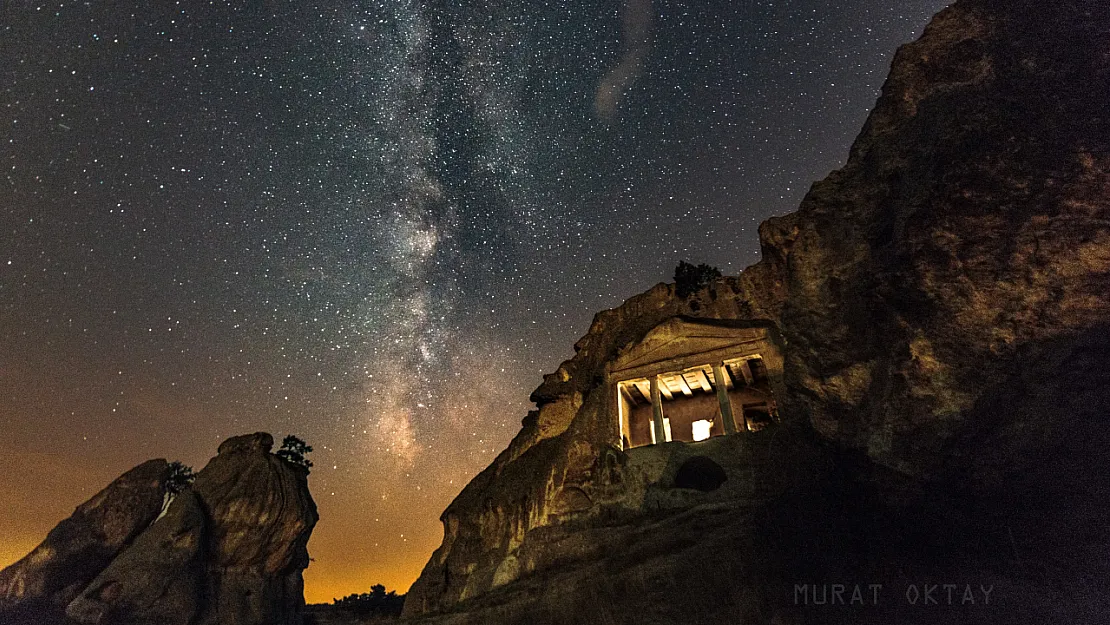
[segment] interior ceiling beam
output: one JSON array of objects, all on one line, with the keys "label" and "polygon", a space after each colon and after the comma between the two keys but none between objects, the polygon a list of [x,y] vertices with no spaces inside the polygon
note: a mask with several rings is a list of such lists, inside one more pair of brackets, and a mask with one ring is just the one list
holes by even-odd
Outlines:
[{"label": "interior ceiling beam", "polygon": [[618,385],[622,395],[627,401],[633,405],[639,403],[632,393],[631,390],[634,386],[622,383]]},{"label": "interior ceiling beam", "polygon": [[704,368],[700,368],[692,372],[703,391],[708,392],[713,392],[713,388],[706,374],[706,370]]},{"label": "interior ceiling beam", "polygon": [[685,377],[687,374],[680,374],[675,376],[683,394],[687,396],[692,396],[693,392]]},{"label": "interior ceiling beam", "polygon": [[[718,383],[714,365],[706,364],[680,371],[665,372],[657,375],[659,382],[659,390],[662,397],[672,401],[679,392],[685,396],[693,396],[698,389],[708,393],[714,392]],[[750,385],[754,383],[754,376],[749,364],[749,360],[759,359],[759,354],[754,354],[755,358],[744,357],[731,359],[723,363],[723,380],[726,390]],[[650,381],[653,375],[642,378],[623,381],[619,383],[627,399],[634,404],[639,404],[641,399],[646,403],[651,404]],[[639,398],[631,389],[638,391]]]},{"label": "interior ceiling beam", "polygon": [[758,353],[750,356],[726,362],[732,376],[737,381],[743,380],[746,384],[750,384],[754,383],[754,373],[751,367],[752,362],[758,360],[762,362],[762,358]]},{"label": "interior ceiling beam", "polygon": [[745,382],[750,385],[754,382],[754,376],[750,368],[748,359],[739,362],[737,367]]},{"label": "interior ceiling beam", "polygon": [[669,387],[667,379],[662,376],[659,376],[659,389],[661,394],[668,400],[673,400],[674,398],[673,394]]}]

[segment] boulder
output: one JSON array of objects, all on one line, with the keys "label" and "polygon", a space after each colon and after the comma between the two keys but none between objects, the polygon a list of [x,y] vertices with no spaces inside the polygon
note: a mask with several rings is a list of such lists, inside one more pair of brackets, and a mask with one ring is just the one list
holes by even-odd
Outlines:
[{"label": "boulder", "polygon": [[13,607],[27,601],[43,602],[64,607],[127,546],[155,520],[163,505],[168,464],[165,460],[151,460],[129,470],[76,509],[74,513],[51,530],[44,541],[27,556],[0,572],[0,609]]},{"label": "boulder", "polygon": [[203,610],[205,591],[204,553],[207,521],[202,502],[194,492],[187,490],[175,497],[166,514],[108,566],[67,608],[67,616],[80,623],[126,623],[130,625],[190,625]]},{"label": "boulder", "polygon": [[218,455],[198,474],[192,489],[202,501],[210,520],[206,563],[209,580],[209,611],[199,623],[217,625],[299,625],[304,604],[302,571],[309,565],[307,543],[319,516],[307,486],[307,471],[269,453],[274,441],[269,434],[259,433],[230,439],[220,446]]},{"label": "boulder", "polygon": [[307,471],[270,453],[274,441],[270,434],[258,433],[229,439],[220,446],[218,454],[197,475],[193,486],[174,499],[167,513],[106,568],[67,609],[68,617],[81,623],[237,625],[299,625],[304,607],[302,570],[308,566],[307,542],[318,517],[307,486]]},{"label": "boulder", "polygon": [[6,599],[0,611],[0,622],[29,623],[79,623],[105,625],[300,625],[304,606],[302,572],[309,562],[307,543],[318,517],[307,483],[307,471],[270,453],[274,441],[270,434],[259,433],[227,439],[192,485],[170,499],[164,497],[169,465],[164,460],[151,461],[132,469],[62,522],[33,553],[0,574]]}]

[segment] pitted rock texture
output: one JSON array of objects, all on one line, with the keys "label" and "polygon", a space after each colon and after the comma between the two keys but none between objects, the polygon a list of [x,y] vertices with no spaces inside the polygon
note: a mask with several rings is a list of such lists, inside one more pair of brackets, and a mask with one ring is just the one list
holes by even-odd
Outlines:
[{"label": "pitted rock texture", "polygon": [[[306,471],[270,453],[274,441],[270,434],[258,433],[229,439],[220,446],[218,455],[198,474],[193,485],[174,497],[161,517],[163,482],[168,465],[163,460],[145,464],[128,473],[106,490],[106,494],[137,472],[158,470],[148,513],[110,557],[99,559],[94,567],[86,567],[83,579],[68,586],[69,596],[39,594],[27,597],[41,604],[0,615],[17,623],[60,622],[63,607],[69,622],[103,625],[300,625],[304,605],[302,572],[309,562],[306,544],[319,516],[308,490]],[[93,526],[87,533],[119,535],[118,522],[111,518]],[[67,571],[71,559],[56,559],[53,567]]]},{"label": "pitted rock texture", "polygon": [[[445,539],[408,595],[405,614],[437,623],[575,622],[576,611],[603,607],[603,622],[920,622],[937,616],[901,614],[891,600],[883,612],[807,612],[790,603],[793,582],[882,577],[896,587],[912,577],[961,576],[1007,587],[1008,604],[993,611],[944,613],[945,622],[1003,622],[1035,616],[1038,623],[1088,620],[1108,607],[1095,590],[1110,578],[1109,481],[1101,460],[1110,444],[1110,22],[1110,4],[1095,1],[961,0],[936,16],[919,40],[898,50],[889,78],[844,168],[815,184],[795,213],[767,221],[759,228],[764,260],[735,277],[722,279],[686,300],[664,284],[598,315],[571,358],[531,395],[538,407],[509,446],[444,512]],[[711,492],[672,488],[679,447],[623,452],[614,447],[604,366],[662,321],[678,316],[763,321],[774,327],[785,361],[780,425],[735,443],[714,443],[708,456],[729,478]],[[676,539],[680,519],[700,511],[708,524]],[[714,563],[730,580],[691,575],[698,559]],[[723,599],[699,609],[707,587]],[[674,550],[633,548],[643,541],[670,545]],[[610,579],[612,594],[598,595],[598,578]]]},{"label": "pitted rock texture", "polygon": [[218,455],[198,474],[192,489],[202,500],[211,520],[212,533],[210,550],[217,556],[212,564],[222,569],[255,568],[262,574],[273,575],[307,567],[308,558],[305,546],[317,518],[315,505],[308,493],[306,480],[307,472],[270,453],[274,441],[268,433],[231,438],[220,446]]},{"label": "pitted rock texture", "polygon": [[172,502],[166,516],[159,520],[90,584],[83,594],[67,607],[67,616],[81,623],[121,622],[138,624],[173,623],[205,625],[299,625],[304,604],[302,570],[308,566],[307,541],[318,517],[307,487],[307,472],[269,453],[274,441],[269,434],[259,433],[231,438],[220,445],[219,452],[197,476],[193,486]]},{"label": "pitted rock texture", "polygon": [[[984,470],[990,458],[971,458],[963,440],[996,431],[996,424],[976,406],[988,395],[1030,387],[1025,381],[1053,375],[1049,361],[1065,357],[1066,344],[1110,320],[1110,157],[1110,116],[1103,96],[1109,93],[1106,3],[960,2],[937,16],[920,41],[900,49],[882,95],[844,169],[814,186],[796,213],[769,221],[761,228],[767,257],[776,260],[787,292],[778,322],[790,347],[794,407],[829,439],[865,451],[877,462],[917,476],[944,473],[969,462]],[[1013,403],[1006,430],[1052,429],[1075,416],[1070,409],[1030,412],[1031,402]]]}]

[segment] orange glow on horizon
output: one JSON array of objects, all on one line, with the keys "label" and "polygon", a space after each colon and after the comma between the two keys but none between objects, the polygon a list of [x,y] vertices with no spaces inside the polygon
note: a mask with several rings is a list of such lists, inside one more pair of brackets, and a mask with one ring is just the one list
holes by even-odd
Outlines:
[{"label": "orange glow on horizon", "polygon": [[[507,446],[528,406],[519,400],[520,384],[508,384],[498,362],[476,362],[477,356],[459,356],[454,369],[470,371],[469,377],[458,377],[441,414],[420,414],[420,418],[436,425],[419,430],[410,453],[396,455],[387,450],[395,432],[401,432],[394,419],[381,428],[360,404],[349,413],[337,412],[361,425],[352,435],[325,419],[292,426],[258,414],[217,413],[217,417],[199,417],[202,411],[191,405],[176,406],[171,396],[156,400],[148,389],[134,395],[144,399],[133,424],[118,431],[74,427],[64,435],[38,426],[45,419],[78,421],[98,411],[75,398],[44,387],[6,391],[16,400],[0,407],[0,417],[18,426],[0,446],[0,569],[18,561],[40,543],[55,526],[124,472],[152,458],[178,460],[200,472],[207,465],[222,441],[235,434],[268,431],[279,441],[285,433],[296,433],[315,447],[308,487],[320,514],[308,545],[310,563],[304,574],[306,602],[325,603],[382,584],[398,593],[406,593],[444,537],[440,516],[467,483]],[[28,379],[62,379],[89,388],[101,387],[95,379],[29,374]],[[0,392],[5,391],[7,379],[0,378]]]},{"label": "orange glow on horizon", "polygon": [[[311,490],[321,516],[307,547],[312,561],[304,573],[306,603],[325,603],[355,593],[369,592],[372,585],[382,584],[400,594],[407,592],[442,539],[442,526],[438,518],[476,467],[451,466],[449,470],[460,478],[441,482],[422,480],[409,487],[383,468],[373,477],[358,479],[352,491],[333,493],[323,463],[309,476]],[[112,459],[112,468],[54,455],[10,449],[0,457],[0,468],[9,480],[6,489],[0,489],[0,505],[12,516],[3,523],[3,535],[0,544],[0,570],[20,560],[44,540],[50,530],[114,478],[121,467],[132,466],[141,453],[125,459]],[[204,466],[203,452],[195,452],[185,459],[195,466]],[[413,472],[421,477],[429,472]]]},{"label": "orange glow on horizon", "polygon": [[6,542],[0,543],[0,571],[18,561],[31,552],[41,541],[41,539],[37,541],[29,538],[21,537],[17,539],[8,538]]},{"label": "orange glow on horizon", "polygon": [[[409,562],[399,561],[391,563],[390,568],[380,569],[373,569],[369,567],[356,567],[348,568],[322,565],[314,561],[304,573],[305,583],[305,601],[310,604],[331,603],[333,599],[357,593],[369,592],[370,587],[375,584],[384,584],[388,590],[394,590],[399,594],[406,593],[411,585],[416,579],[427,560],[422,560]],[[14,564],[31,552],[42,541],[26,538],[0,543],[0,570]]]},{"label": "orange glow on horizon", "polygon": [[403,563],[397,563],[395,568],[372,570],[368,568],[338,569],[333,567],[326,568],[318,567],[315,562],[304,572],[305,584],[305,600],[307,604],[332,603],[333,599],[341,598],[351,594],[367,593],[374,584],[382,584],[389,590],[395,591],[399,594],[405,594],[419,575],[425,563],[421,561],[407,566]]}]

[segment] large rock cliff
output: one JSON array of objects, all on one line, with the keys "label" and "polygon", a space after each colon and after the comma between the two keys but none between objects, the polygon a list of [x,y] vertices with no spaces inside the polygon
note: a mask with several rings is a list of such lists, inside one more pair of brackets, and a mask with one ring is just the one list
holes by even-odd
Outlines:
[{"label": "large rock cliff", "polygon": [[[308,489],[306,471],[270,453],[274,439],[267,433],[228,438],[191,486],[176,495],[163,511],[168,465],[162,460],[148,462],[125,474],[56,528],[36,551],[0,574],[0,580],[7,580],[9,619],[28,623],[61,622],[63,610],[71,622],[105,625],[299,625],[304,604],[302,570],[308,566],[307,542],[318,517]],[[73,526],[95,539],[82,539],[96,549],[72,547]],[[87,556],[89,552],[100,555],[93,563]],[[39,571],[54,571],[52,577]]]},{"label": "large rock cliff", "polygon": [[[929,619],[976,622],[1085,620],[1108,607],[1096,590],[1110,578],[1109,481],[1099,461],[1110,444],[1110,61],[1110,4],[1095,1],[961,0],[936,16],[919,40],[898,50],[889,78],[844,168],[813,186],[798,211],[761,225],[762,262],[684,299],[664,284],[598,315],[575,352],[532,396],[538,407],[509,446],[443,513],[445,539],[410,592],[405,612],[435,622],[579,622],[587,611],[594,622],[925,622]],[[768,430],[701,442],[697,452],[723,469],[728,481],[710,493],[680,487],[676,476],[695,453],[678,443],[629,454],[613,444],[605,366],[657,324],[677,316],[758,321],[771,327],[784,357],[780,423]],[[900,595],[909,582],[976,584],[999,589],[993,604],[955,605],[925,614]],[[838,611],[798,603],[796,584],[825,585],[887,583],[887,602]]]}]

